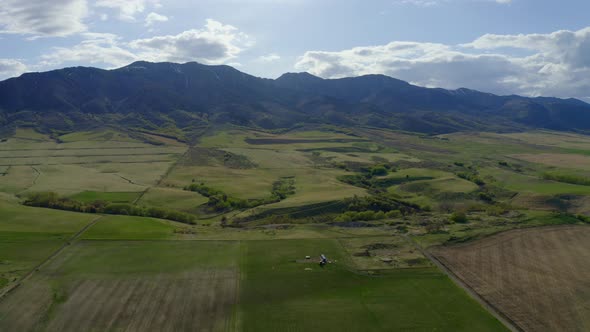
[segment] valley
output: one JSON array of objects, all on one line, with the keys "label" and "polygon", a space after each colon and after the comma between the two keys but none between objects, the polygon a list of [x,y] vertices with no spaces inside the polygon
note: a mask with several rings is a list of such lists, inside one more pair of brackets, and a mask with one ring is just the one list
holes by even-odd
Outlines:
[{"label": "valley", "polygon": [[[590,137],[553,131],[510,133],[462,132],[432,135],[365,127],[319,126],[278,131],[232,126],[206,128],[190,141],[114,127],[49,136],[28,128],[20,128],[0,144],[0,216],[0,282],[0,329],[57,331],[102,330],[242,330],[246,331],[305,330],[388,330],[392,329],[467,331],[538,330],[580,329],[586,322],[566,326],[563,321],[545,322],[543,309],[516,310],[541,283],[542,276],[558,275],[558,271],[585,263],[553,260],[539,269],[528,268],[520,255],[505,261],[507,251],[480,252],[507,245],[498,239],[545,229],[566,234],[587,231],[590,188],[583,180],[589,176],[583,162],[590,148]],[[572,277],[564,287],[554,278],[551,298],[561,298],[584,285]],[[582,244],[561,245],[566,235],[552,235],[547,245],[563,247],[561,255],[576,258]],[[589,297],[583,292],[576,295],[576,309],[564,308],[563,314],[584,316]],[[458,285],[424,255],[424,250],[444,263],[464,284]],[[482,300],[491,302],[495,311],[490,313],[459,286],[470,287]],[[527,255],[542,255],[548,246],[526,242]],[[516,271],[526,267],[528,276],[492,274],[487,270]],[[323,268],[318,265],[319,254],[325,254],[331,262]],[[506,328],[497,317],[512,323]],[[510,264],[499,269],[491,264]]]}]

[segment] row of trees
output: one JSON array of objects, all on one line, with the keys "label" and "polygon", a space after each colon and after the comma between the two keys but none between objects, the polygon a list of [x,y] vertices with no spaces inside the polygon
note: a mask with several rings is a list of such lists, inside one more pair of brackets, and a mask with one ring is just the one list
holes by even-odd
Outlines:
[{"label": "row of trees", "polygon": [[380,193],[369,196],[360,197],[355,195],[351,198],[345,200],[348,211],[362,212],[363,211],[372,211],[377,212],[381,211],[386,212],[396,210],[405,215],[419,211],[421,209],[419,205],[413,203],[402,201],[393,197],[388,193]]},{"label": "row of trees", "polygon": [[390,218],[398,218],[403,214],[398,210],[392,210],[387,212],[381,211],[376,211],[378,212],[367,210],[369,211],[363,211],[359,212],[355,211],[348,211],[337,216],[334,220],[338,222],[361,221],[380,220]]},{"label": "row of trees", "polygon": [[172,220],[175,221],[188,224],[195,224],[195,217],[189,214],[173,210],[156,207],[146,207],[123,203],[114,203],[105,201],[83,202],[77,201],[66,197],[62,197],[54,192],[41,192],[30,194],[23,203],[26,205],[31,206],[48,208],[88,213],[99,213],[120,215],[141,216]]},{"label": "row of trees", "polygon": [[193,183],[185,187],[185,190],[196,192],[208,198],[207,206],[214,211],[221,212],[239,209],[245,209],[278,202],[295,193],[294,178],[288,177],[281,178],[273,183],[271,194],[269,197],[258,199],[242,199],[230,196],[220,190],[206,186],[203,182],[199,184]]},{"label": "row of trees", "polygon": [[590,178],[573,174],[566,174],[558,172],[547,172],[542,174],[542,178],[548,180],[572,184],[590,186]]}]

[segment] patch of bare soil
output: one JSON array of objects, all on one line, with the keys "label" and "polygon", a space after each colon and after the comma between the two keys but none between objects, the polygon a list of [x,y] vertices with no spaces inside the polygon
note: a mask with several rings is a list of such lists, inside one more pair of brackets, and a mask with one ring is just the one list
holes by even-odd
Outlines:
[{"label": "patch of bare soil", "polygon": [[448,247],[438,247],[431,249],[432,253],[461,279],[487,301],[508,317],[525,331],[590,331],[590,325],[590,270],[590,227],[580,226],[561,226],[509,231],[470,243]]},{"label": "patch of bare soil", "polygon": [[228,329],[227,324],[235,303],[237,270],[233,269],[213,269],[187,272],[180,275],[160,274],[155,276],[137,277],[76,279],[67,283],[67,287],[58,294],[45,283],[36,280],[26,283],[0,302],[0,331],[27,331],[32,330],[55,331],[219,331]]}]

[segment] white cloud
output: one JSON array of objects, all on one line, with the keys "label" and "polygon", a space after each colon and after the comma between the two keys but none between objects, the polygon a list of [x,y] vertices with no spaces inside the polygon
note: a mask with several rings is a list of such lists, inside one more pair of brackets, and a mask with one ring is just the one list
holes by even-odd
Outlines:
[{"label": "white cloud", "polygon": [[97,0],[95,4],[96,7],[110,8],[118,11],[118,15],[119,19],[127,21],[135,21],[135,14],[143,13],[147,7],[152,6],[155,8],[160,8],[160,4],[159,0]]},{"label": "white cloud", "polygon": [[81,32],[86,30],[86,25],[82,22],[88,13],[86,0],[54,0],[50,1],[42,0],[2,0],[0,7],[0,33],[19,34],[23,34],[34,35],[35,37],[56,36],[66,36]]},{"label": "white cloud", "polygon": [[[379,73],[399,78],[423,86],[450,88],[466,87],[503,94],[514,93],[529,95],[547,95],[582,98],[587,97],[590,90],[590,27],[577,31],[559,31],[549,34],[509,35],[485,35],[468,44],[458,45],[449,45],[432,43],[394,42],[384,45],[360,47],[335,52],[307,51],[296,64],[296,69],[305,70],[322,77],[332,78]],[[514,48],[527,50],[525,55],[514,55],[524,52],[513,52]]]},{"label": "white cloud", "polygon": [[51,53],[41,56],[41,62],[37,65],[42,68],[51,67],[55,67],[64,63],[72,62],[74,63],[105,64],[108,66],[117,67],[128,64],[139,59],[136,54],[126,49],[117,36],[112,34],[88,33],[83,35],[87,38],[80,43],[72,47],[55,47]]},{"label": "white cloud", "polygon": [[2,80],[11,77],[17,76],[23,73],[27,70],[27,66],[19,60],[13,59],[0,59],[0,80]]},{"label": "white cloud", "polygon": [[168,17],[158,14],[154,12],[152,12],[148,14],[145,19],[145,26],[147,26],[148,27],[153,25],[158,22],[164,22],[168,21]]},{"label": "white cloud", "polygon": [[230,25],[226,25],[211,19],[207,19],[204,29],[196,29],[188,30],[176,35],[157,36],[155,37],[135,40],[129,43],[129,46],[136,51],[147,60],[158,61],[172,61],[176,62],[195,61],[212,64],[225,62],[236,57],[244,48],[251,45],[252,41],[246,34],[239,32],[237,28]]},{"label": "white cloud", "polygon": [[99,64],[110,68],[122,66],[138,60],[155,61],[153,62],[166,61],[180,62],[195,61],[210,64],[221,64],[235,58],[244,48],[250,46],[251,42],[247,35],[238,31],[235,27],[223,24],[214,20],[207,20],[204,28],[188,30],[176,35],[158,36],[146,39],[139,39],[126,42],[116,35],[104,33],[84,33],[85,40],[72,47],[56,47],[49,53],[41,56],[41,62],[37,67],[41,68],[56,67],[66,63],[78,63]]},{"label": "white cloud", "polygon": [[269,53],[271,54],[264,55],[259,57],[258,59],[263,62],[273,62],[281,59],[281,58],[278,54],[274,53]]}]

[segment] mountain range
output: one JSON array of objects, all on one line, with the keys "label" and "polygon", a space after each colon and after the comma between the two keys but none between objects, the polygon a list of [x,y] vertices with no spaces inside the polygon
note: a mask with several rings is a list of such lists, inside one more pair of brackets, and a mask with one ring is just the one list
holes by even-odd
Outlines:
[{"label": "mountain range", "polygon": [[74,67],[38,73],[29,73],[0,82],[0,125],[4,132],[18,126],[33,127],[42,132],[63,132],[86,129],[104,125],[161,132],[189,131],[206,126],[228,124],[267,129],[278,129],[310,124],[326,124],[342,126],[368,126],[435,134],[466,130],[514,131],[538,128],[584,132],[590,132],[590,105],[579,100],[540,97],[530,98],[515,95],[501,96],[463,88],[455,90],[419,87],[397,79],[382,75],[370,75],[338,79],[323,79],[307,73],[287,73],[274,80],[255,77],[224,65],[212,66],[191,62],[183,64],[169,63],[153,63],[140,61],[121,68],[110,70],[87,67]]}]

